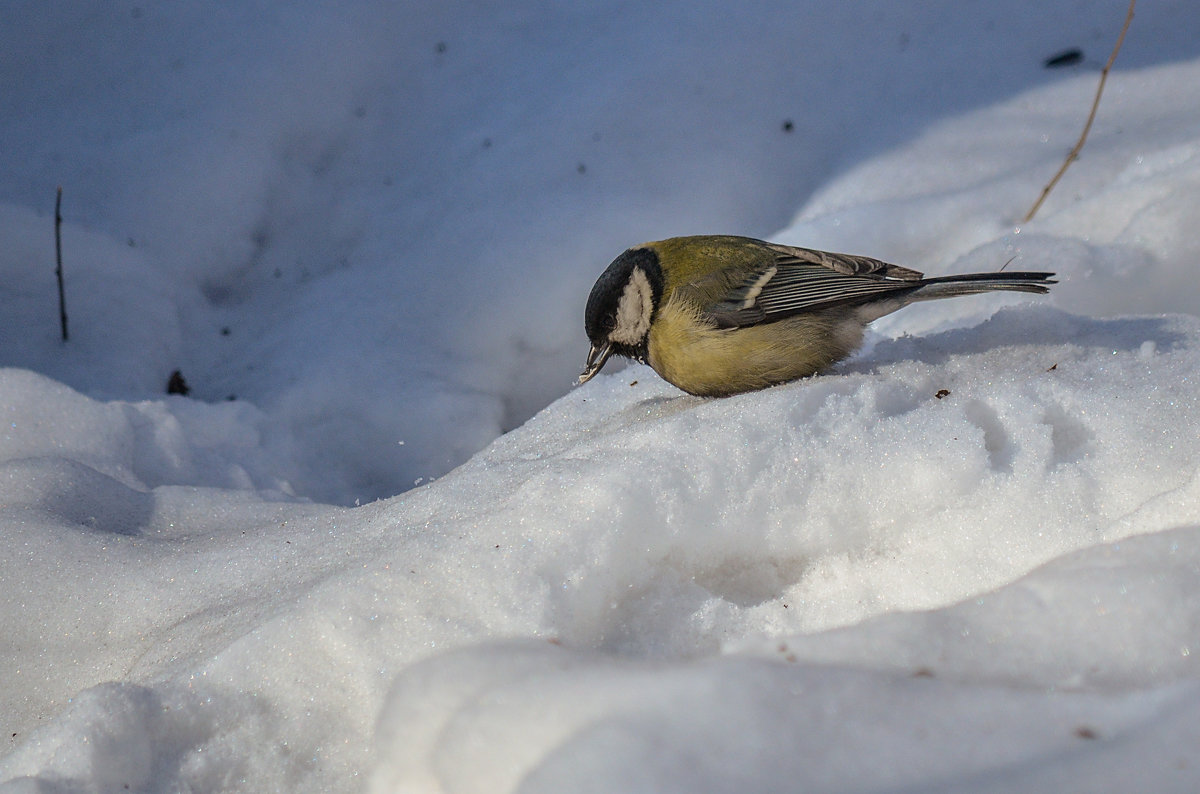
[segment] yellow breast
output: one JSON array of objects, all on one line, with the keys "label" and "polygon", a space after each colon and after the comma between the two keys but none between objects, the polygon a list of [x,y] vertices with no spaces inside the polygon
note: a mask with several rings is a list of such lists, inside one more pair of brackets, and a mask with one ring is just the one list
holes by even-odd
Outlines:
[{"label": "yellow breast", "polygon": [[661,377],[684,391],[701,396],[724,396],[759,389],[814,374],[850,353],[861,342],[861,324],[848,325],[830,313],[809,313],[771,323],[735,329],[721,329],[703,321],[699,311],[691,305],[672,296],[659,310],[649,333],[649,363]]}]

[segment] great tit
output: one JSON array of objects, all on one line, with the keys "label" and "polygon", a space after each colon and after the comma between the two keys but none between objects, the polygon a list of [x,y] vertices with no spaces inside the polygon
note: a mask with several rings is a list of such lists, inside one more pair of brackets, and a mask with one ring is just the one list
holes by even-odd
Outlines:
[{"label": "great tit", "polygon": [[610,264],[592,288],[585,309],[585,330],[592,345],[579,384],[589,381],[615,353],[650,365],[661,377],[682,390],[699,396],[726,396],[759,389],[814,374],[853,352],[860,345],[866,324],[913,302],[1002,290],[1046,294],[1054,273],[1030,272],[996,272],[927,278],[915,270],[865,257],[798,248],[740,236],[691,236],[646,243],[625,251]]}]

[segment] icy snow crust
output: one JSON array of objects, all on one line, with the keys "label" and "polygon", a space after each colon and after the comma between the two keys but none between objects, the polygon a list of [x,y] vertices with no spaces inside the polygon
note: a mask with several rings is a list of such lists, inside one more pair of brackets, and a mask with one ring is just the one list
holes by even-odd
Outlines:
[{"label": "icy snow crust", "polygon": [[[572,393],[435,484],[358,509],[272,503],[226,491],[164,484],[148,491],[117,464],[108,473],[27,443],[5,445],[4,544],[7,677],[2,710],[16,745],[0,766],[5,775],[159,790],[171,780],[201,789],[352,787],[354,776],[373,768],[376,790],[717,790],[805,785],[853,790],[949,783],[1012,790],[1080,778],[1110,784],[1110,771],[1150,752],[1161,780],[1193,780],[1200,590],[1195,372],[1200,323],[1186,318],[1088,320],[1045,309],[1012,309],[972,328],[887,343],[836,375],[719,402],[680,396],[640,367]],[[70,416],[98,415],[77,437],[99,436],[109,422],[100,405],[39,376],[10,370],[29,395]],[[1006,343],[1031,327],[1068,343]],[[150,458],[149,444],[113,434],[110,444]],[[1164,429],[1151,405],[1169,407],[1181,421]]]},{"label": "icy snow crust", "polygon": [[[1076,137],[1125,3],[851,5],[745,3],[734,20],[721,4],[558,9],[524,2],[490,10],[443,3],[436,11],[309,2],[288,6],[21,4],[5,14],[0,144],[9,157],[0,174],[0,792],[246,792],[1193,791],[1200,787],[1200,302],[1200,19],[1182,4],[1147,4],[1137,16],[1086,150],[1034,223],[1015,225]],[[644,367],[612,368],[581,389],[568,388],[585,352],[580,313],[590,282],[624,245],[689,232],[730,232],[881,257],[935,274],[1000,268],[1057,270],[1061,282],[1047,298],[988,296],[916,306],[876,323],[863,352],[817,378],[719,401],[683,396]],[[64,182],[72,341],[57,340],[48,203]],[[1086,50],[1083,65],[1051,72],[1040,61],[1072,45]],[[697,56],[732,38],[750,55],[713,62]],[[191,397],[161,395],[174,367],[194,385]]]}]

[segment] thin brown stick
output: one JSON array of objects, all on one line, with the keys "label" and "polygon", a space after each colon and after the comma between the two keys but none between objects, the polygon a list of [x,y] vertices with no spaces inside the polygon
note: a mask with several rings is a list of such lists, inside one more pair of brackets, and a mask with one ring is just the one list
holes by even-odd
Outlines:
[{"label": "thin brown stick", "polygon": [[61,214],[62,189],[60,185],[57,189],[55,208],[55,237],[56,259],[56,274],[58,286],[61,333],[63,342],[68,341],[68,320],[65,305],[65,291],[62,261],[61,228],[63,218]]},{"label": "thin brown stick", "polygon": [[1043,189],[1040,196],[1023,219],[1022,224],[1031,221],[1044,201],[1073,161],[1077,158],[1087,138],[1097,112],[1108,74],[1114,63],[1133,18],[1136,0],[1130,0],[1127,14],[1113,50],[1101,73],[1099,83],[1091,109],[1081,135],[1057,172]]}]

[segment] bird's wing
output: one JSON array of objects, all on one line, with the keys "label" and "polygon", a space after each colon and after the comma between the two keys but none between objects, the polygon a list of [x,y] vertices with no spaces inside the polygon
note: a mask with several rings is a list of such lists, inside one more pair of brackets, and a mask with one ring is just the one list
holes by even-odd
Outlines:
[{"label": "bird's wing", "polygon": [[779,320],[800,313],[848,303],[865,303],[877,297],[900,290],[910,290],[918,285],[923,276],[920,272],[870,258],[769,244],[776,255],[772,262],[755,270],[704,313],[706,317],[720,327],[741,327]]}]

